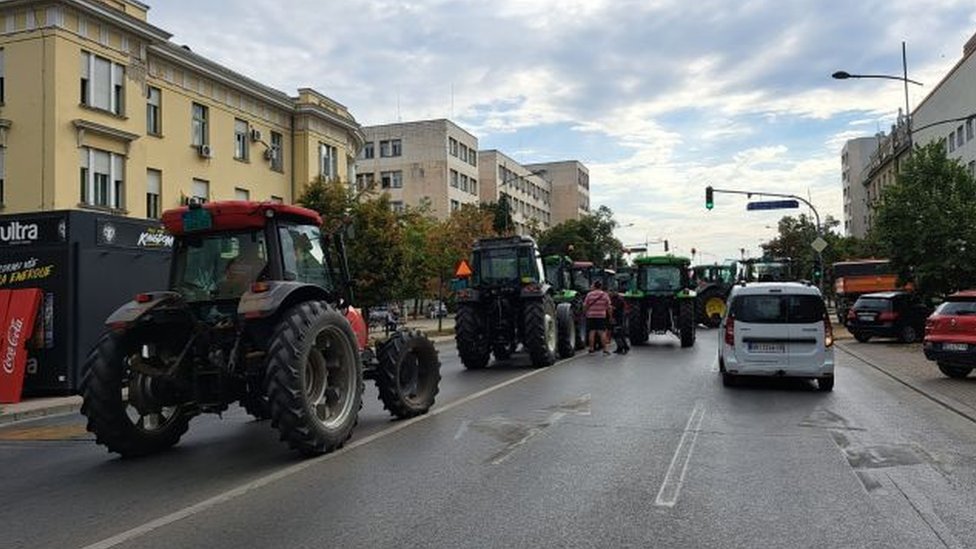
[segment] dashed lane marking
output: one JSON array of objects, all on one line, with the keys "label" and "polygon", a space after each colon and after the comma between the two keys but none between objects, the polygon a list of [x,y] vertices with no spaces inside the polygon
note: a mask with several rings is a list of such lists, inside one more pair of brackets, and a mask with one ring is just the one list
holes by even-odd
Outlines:
[{"label": "dashed lane marking", "polygon": [[704,403],[697,402],[690,416],[671,461],[662,484],[655,500],[655,506],[672,507],[676,504],[688,470],[689,465],[705,412]]}]

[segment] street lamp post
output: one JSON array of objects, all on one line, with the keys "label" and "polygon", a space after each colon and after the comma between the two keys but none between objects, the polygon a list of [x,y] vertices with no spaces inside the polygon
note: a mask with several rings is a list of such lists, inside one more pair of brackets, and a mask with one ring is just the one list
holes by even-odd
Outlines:
[{"label": "street lamp post", "polygon": [[923,87],[922,83],[908,78],[907,67],[906,42],[902,40],[903,75],[899,76],[879,74],[852,74],[845,71],[838,71],[832,74],[832,78],[841,80],[854,78],[877,79],[886,79],[902,81],[904,86],[905,109],[906,129],[907,138],[910,154],[912,147],[912,138],[911,115],[908,84],[911,83]]}]

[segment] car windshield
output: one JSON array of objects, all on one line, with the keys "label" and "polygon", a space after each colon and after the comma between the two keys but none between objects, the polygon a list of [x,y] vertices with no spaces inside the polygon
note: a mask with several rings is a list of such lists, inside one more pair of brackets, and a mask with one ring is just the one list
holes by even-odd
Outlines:
[{"label": "car windshield", "polygon": [[942,315],[954,315],[959,316],[976,315],[976,301],[948,301],[943,303],[937,308],[936,313]]},{"label": "car windshield", "polygon": [[680,268],[673,266],[666,266],[650,265],[641,267],[640,275],[643,289],[649,291],[676,291],[681,289],[681,272]]},{"label": "car windshield", "polygon": [[268,258],[263,231],[225,233],[195,237],[184,237],[176,249],[173,289],[182,294],[187,301],[237,299],[248,289],[251,283],[260,280],[268,275]]},{"label": "car windshield", "polygon": [[862,297],[856,301],[854,307],[856,310],[873,311],[887,311],[891,309],[893,301],[889,299],[879,298],[872,298]]},{"label": "car windshield", "polygon": [[822,321],[825,316],[825,307],[821,297],[810,295],[770,294],[745,295],[734,298],[731,313],[737,322],[764,324],[808,324]]}]

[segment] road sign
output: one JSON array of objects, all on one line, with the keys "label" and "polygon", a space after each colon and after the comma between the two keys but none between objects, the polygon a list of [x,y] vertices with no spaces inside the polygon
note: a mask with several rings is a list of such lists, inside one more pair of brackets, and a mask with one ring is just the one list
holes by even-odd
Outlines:
[{"label": "road sign", "polygon": [[796,200],[778,200],[774,201],[765,201],[751,202],[747,204],[747,210],[766,210],[783,209],[798,208],[800,203]]},{"label": "road sign", "polygon": [[821,253],[825,249],[827,248],[828,244],[822,237],[818,236],[811,244],[811,246],[817,253]]},{"label": "road sign", "polygon": [[459,263],[455,271],[455,276],[459,278],[463,278],[470,277],[473,273],[470,266],[466,260],[462,259]]}]

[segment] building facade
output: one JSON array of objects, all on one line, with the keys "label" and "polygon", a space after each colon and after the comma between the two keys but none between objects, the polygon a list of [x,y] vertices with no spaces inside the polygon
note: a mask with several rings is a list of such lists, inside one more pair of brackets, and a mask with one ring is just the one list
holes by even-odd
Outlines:
[{"label": "building facade", "polygon": [[870,155],[867,165],[862,172],[862,178],[867,209],[864,225],[864,231],[866,235],[873,226],[876,206],[881,198],[884,188],[894,183],[910,153],[907,125],[903,117],[899,117],[899,122],[891,127],[891,131],[887,134],[882,133],[877,136],[878,142],[877,147]]},{"label": "building facade", "polygon": [[151,218],[194,197],[202,200],[235,199],[294,201],[305,184],[319,176],[350,180],[355,156],[363,143],[361,128],[345,107],[313,90],[301,89],[296,98],[252,80],[170,41],[171,34],[147,22],[148,6],[135,0],[0,0],[0,212],[9,213],[78,208]]},{"label": "building facade", "polygon": [[864,182],[865,171],[870,161],[871,154],[878,150],[880,136],[876,136],[848,140],[842,150],[841,158],[843,193],[843,217],[845,235],[863,238],[867,235],[869,211],[866,188]]},{"label": "building facade", "polygon": [[588,167],[576,160],[567,160],[554,162],[527,164],[526,168],[532,171],[544,171],[543,175],[551,184],[551,209],[552,219],[551,224],[555,225],[571,219],[578,219],[583,215],[590,213],[590,188]]},{"label": "building facade", "polygon": [[475,136],[448,120],[438,119],[371,126],[364,127],[365,143],[356,161],[356,184],[359,189],[371,188],[389,193],[393,209],[401,210],[405,207],[426,207],[432,215],[443,220],[463,204],[478,204],[480,191],[478,141]]},{"label": "building facade", "polygon": [[497,150],[484,150],[479,152],[479,178],[481,182],[480,200],[487,203],[496,202],[503,198],[509,202],[516,231],[520,234],[528,234],[533,230],[546,230],[553,224],[552,207],[553,195],[551,182],[541,175],[515,161]]}]

